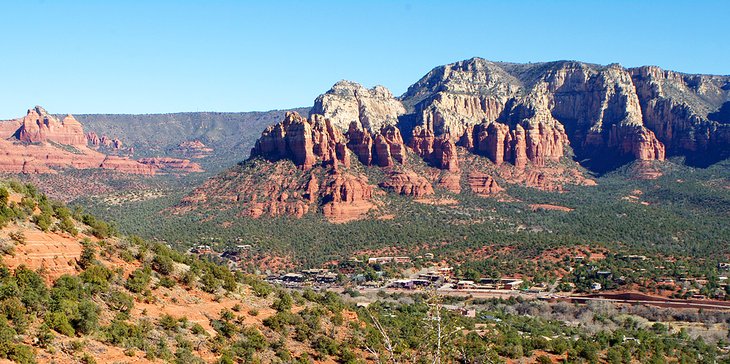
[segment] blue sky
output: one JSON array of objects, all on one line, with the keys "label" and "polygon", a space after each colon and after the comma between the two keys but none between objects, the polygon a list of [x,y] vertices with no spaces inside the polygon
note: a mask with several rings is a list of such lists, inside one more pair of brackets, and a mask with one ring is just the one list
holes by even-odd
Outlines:
[{"label": "blue sky", "polygon": [[369,87],[380,83],[399,95],[433,67],[475,56],[497,61],[532,62],[571,59],[604,64],[616,62],[628,67],[649,64],[690,73],[730,74],[730,52],[727,16],[730,12],[730,1],[343,1],[285,2],[209,1],[41,1],[0,2],[0,119],[22,116],[27,108],[39,103],[54,113],[146,113],[192,111],[251,111],[311,105],[315,97],[340,79],[351,79]]}]

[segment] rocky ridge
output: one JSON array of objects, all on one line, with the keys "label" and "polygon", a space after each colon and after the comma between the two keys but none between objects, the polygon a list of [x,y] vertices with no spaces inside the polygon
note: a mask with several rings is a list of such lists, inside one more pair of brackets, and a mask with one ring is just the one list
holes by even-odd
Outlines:
[{"label": "rocky ridge", "polygon": [[[497,63],[476,58],[435,68],[397,99],[381,85],[369,90],[353,82],[341,81],[317,98],[308,119],[295,114],[287,114],[283,121],[266,129],[252,150],[251,159],[235,171],[247,180],[252,160],[267,160],[275,175],[263,189],[274,193],[258,194],[254,216],[267,213],[273,216],[288,214],[302,216],[315,208],[332,221],[363,217],[378,207],[380,191],[421,198],[443,192],[460,193],[466,188],[478,196],[504,195],[503,183],[514,183],[545,190],[561,190],[572,184],[595,185],[578,162],[599,171],[632,160],[648,162],[664,160],[667,156],[710,151],[726,153],[730,144],[727,139],[730,121],[722,110],[730,99],[730,77],[684,75],[651,67],[628,69],[615,65],[602,66],[571,61],[531,64]],[[360,170],[381,167],[372,184]],[[347,214],[338,203],[363,203]],[[250,185],[239,196],[262,187]],[[191,208],[196,197],[189,197],[186,207]]]},{"label": "rocky ridge", "polygon": [[2,135],[0,142],[0,155],[4,157],[0,163],[0,172],[31,174],[54,174],[63,169],[103,169],[130,174],[153,175],[160,171],[193,172],[201,171],[200,166],[187,160],[170,158],[154,162],[142,163],[126,156],[108,155],[97,150],[100,147],[119,150],[123,147],[121,141],[104,136],[100,137],[94,132],[85,133],[81,124],[70,114],[60,120],[41,107],[37,106],[29,110],[23,118],[0,122],[0,131]]},{"label": "rocky ridge", "polygon": [[366,130],[371,133],[378,133],[385,125],[395,125],[398,121],[398,117],[406,112],[401,102],[396,99],[388,89],[382,86],[376,86],[371,89],[367,89],[358,83],[343,80],[338,82],[328,91],[317,98],[309,115],[321,115],[332,120],[335,125],[343,130],[349,129],[352,123],[358,130]]}]

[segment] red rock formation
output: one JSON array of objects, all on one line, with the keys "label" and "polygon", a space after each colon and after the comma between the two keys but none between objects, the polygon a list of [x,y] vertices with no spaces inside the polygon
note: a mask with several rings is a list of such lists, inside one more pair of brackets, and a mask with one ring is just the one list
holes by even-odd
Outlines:
[{"label": "red rock formation", "polygon": [[368,166],[373,164],[373,147],[374,141],[370,132],[366,129],[358,128],[357,124],[353,122],[350,125],[349,129],[346,134],[347,140],[348,138],[347,146],[358,158],[361,163]]},{"label": "red rock formation", "polygon": [[319,182],[316,175],[312,174],[308,182],[307,183],[305,191],[303,197],[307,199],[310,202],[314,202],[318,199],[319,186]]},{"label": "red rock formation", "polygon": [[166,157],[154,157],[152,158],[143,158],[138,160],[140,163],[154,167],[158,170],[167,172],[186,173],[205,172],[198,163],[191,162],[191,160]]},{"label": "red rock formation", "polygon": [[381,167],[387,167],[395,165],[397,163],[404,164],[406,152],[405,145],[402,137],[398,128],[391,125],[385,126],[374,138],[367,129],[359,129],[355,123],[352,123],[347,133],[345,134],[348,140],[347,146],[357,155],[360,162],[366,165],[377,165]]},{"label": "red rock formation", "polygon": [[665,160],[665,146],[658,140],[653,132],[645,127],[629,127],[613,125],[610,131],[608,145],[619,149],[624,154],[632,154],[636,159],[645,161],[652,160]]},{"label": "red rock formation", "polygon": [[16,132],[16,138],[22,142],[29,143],[55,142],[61,144],[76,146],[86,146],[87,142],[82,126],[73,116],[68,115],[61,121],[49,114],[40,105],[28,110],[27,114],[22,120],[20,128]]},{"label": "red rock formation", "polygon": [[375,141],[375,154],[377,157],[378,165],[382,167],[386,167],[394,165],[396,162],[400,164],[405,164],[406,147],[399,129],[393,125],[388,125],[381,130]]},{"label": "red rock formation", "polygon": [[479,124],[474,127],[470,143],[473,146],[473,150],[478,154],[484,155],[491,159],[496,165],[500,165],[506,161],[512,161],[512,136],[507,125],[495,122],[485,124]]},{"label": "red rock formation", "polygon": [[410,145],[414,152],[439,168],[448,170],[454,172],[459,170],[458,157],[456,146],[448,134],[439,137],[435,137],[433,131],[419,126],[414,129]]},{"label": "red rock formation", "polygon": [[124,144],[119,139],[115,138],[111,138],[103,134],[100,138],[94,131],[87,133],[86,137],[89,145],[96,149],[103,147],[109,149],[121,150]]},{"label": "red rock formation", "polygon": [[484,173],[474,171],[468,175],[468,183],[470,187],[473,192],[479,195],[485,196],[497,194],[503,190],[496,182],[492,177]]},{"label": "red rock formation", "polygon": [[461,177],[459,173],[455,173],[445,172],[439,179],[437,185],[438,187],[449,191],[453,193],[461,193],[461,184],[460,186]]},{"label": "red rock formation", "polygon": [[422,197],[434,194],[433,186],[431,184],[426,178],[418,175],[412,171],[406,171],[404,172],[394,172],[388,175],[387,179],[379,185],[380,187],[398,194],[415,197]]},{"label": "red rock formation", "polygon": [[214,150],[198,140],[190,140],[180,143],[173,151],[173,152],[187,157],[196,159],[208,157],[212,154]]},{"label": "red rock formation", "polygon": [[[69,168],[76,169],[110,169],[124,173],[141,174],[151,175],[155,173],[155,167],[146,166],[133,160],[118,158],[110,158],[103,154],[86,147],[86,137],[80,124],[72,117],[68,115],[62,122],[56,119],[40,107],[28,111],[26,117],[7,123],[19,127],[11,134],[18,138],[16,142],[8,140],[0,140],[0,172],[34,174],[45,173],[54,174],[58,171]],[[60,147],[56,144],[64,144],[73,148]]]},{"label": "red rock formation", "polygon": [[99,166],[99,168],[112,170],[123,173],[147,175],[154,175],[156,172],[156,168],[150,165],[146,165],[134,160],[125,157],[111,156],[107,156]]},{"label": "red rock formation", "polygon": [[93,131],[88,133],[87,134],[87,138],[88,144],[95,148],[98,148],[101,144],[101,140],[99,136],[94,132]]},{"label": "red rock formation", "polygon": [[328,201],[321,207],[326,218],[332,222],[346,222],[362,218],[366,214],[375,206],[371,201],[373,193],[373,186],[368,184],[366,176],[355,176],[347,174],[337,174],[330,178],[324,191],[324,201]]},{"label": "red rock formation", "polygon": [[349,167],[349,156],[346,149],[345,139],[341,132],[332,125],[329,121],[318,115],[313,115],[311,120],[305,119],[295,112],[288,112],[283,121],[266,129],[252,150],[251,156],[258,156],[271,160],[290,159],[299,167],[305,170],[311,169],[319,160],[325,164],[336,166],[339,162]]},{"label": "red rock formation", "polygon": [[526,134],[524,129],[521,125],[517,125],[513,133],[513,145],[512,150],[514,162],[515,167],[520,168],[524,168],[527,163],[527,139]]}]

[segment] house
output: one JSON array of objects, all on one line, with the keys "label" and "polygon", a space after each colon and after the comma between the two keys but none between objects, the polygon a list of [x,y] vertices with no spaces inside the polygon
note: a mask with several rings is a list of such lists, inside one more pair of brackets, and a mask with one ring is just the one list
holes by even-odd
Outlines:
[{"label": "house", "polygon": [[287,273],[280,278],[284,282],[289,282],[293,283],[294,282],[299,283],[304,281],[305,279],[304,275],[296,273]]},{"label": "house", "polygon": [[336,273],[332,272],[325,272],[315,276],[315,281],[321,283],[333,283],[337,281],[338,276]]},{"label": "house", "polygon": [[462,281],[458,281],[456,285],[456,289],[470,289],[475,288],[475,284],[474,281],[468,280],[460,280]]},{"label": "house", "polygon": [[730,270],[730,263],[726,262],[721,262],[719,263],[718,264],[718,269],[723,270]]},{"label": "house", "polygon": [[461,315],[465,317],[475,318],[476,316],[476,311],[477,310],[473,309],[462,308],[460,311]]},{"label": "house", "polygon": [[326,273],[330,270],[327,269],[305,269],[307,270],[302,270],[301,273],[307,276],[314,276]]},{"label": "house", "polygon": [[517,290],[522,284],[524,280],[513,278],[483,278],[478,282],[486,289],[500,289]]},{"label": "house", "polygon": [[384,256],[386,257],[376,257],[370,258],[368,259],[368,263],[369,265],[380,264],[384,264],[392,262],[395,258],[388,256]]},{"label": "house", "polygon": [[214,253],[213,249],[210,246],[206,245],[198,245],[190,249],[190,252],[194,254],[210,254]]},{"label": "house", "polygon": [[391,286],[393,288],[409,289],[413,289],[414,287],[414,283],[412,280],[408,279],[400,279],[402,280],[397,280],[392,283]]},{"label": "house", "polygon": [[427,280],[431,282],[435,282],[438,281],[443,278],[443,276],[439,274],[431,272],[427,273],[422,273],[418,275],[419,279]]},{"label": "house", "polygon": [[412,281],[414,285],[414,286],[421,287],[426,287],[430,286],[432,282],[430,280],[420,279],[413,279]]}]

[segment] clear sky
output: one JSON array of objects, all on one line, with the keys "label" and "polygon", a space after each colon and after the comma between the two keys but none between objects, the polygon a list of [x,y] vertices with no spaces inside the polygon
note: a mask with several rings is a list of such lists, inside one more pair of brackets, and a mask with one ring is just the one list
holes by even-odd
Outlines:
[{"label": "clear sky", "polygon": [[650,64],[689,73],[730,74],[730,1],[346,1],[285,2],[263,1],[97,1],[26,0],[0,3],[0,119],[22,116],[27,108],[40,103],[53,113],[147,113],[193,111],[247,111],[310,106],[316,96],[341,79],[351,79],[369,87],[380,83],[399,95],[433,67],[476,56],[496,61],[531,62],[571,59],[604,64],[618,62],[627,67]]}]

